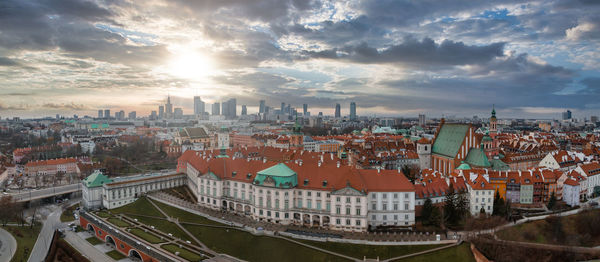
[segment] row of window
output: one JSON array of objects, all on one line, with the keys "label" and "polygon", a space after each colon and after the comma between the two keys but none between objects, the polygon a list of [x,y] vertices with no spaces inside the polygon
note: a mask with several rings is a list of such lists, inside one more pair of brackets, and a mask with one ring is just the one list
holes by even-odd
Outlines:
[{"label": "row of window", "polygon": [[[409,207],[409,203],[407,202],[405,203],[404,204],[404,209],[399,209],[400,205],[397,203],[392,204],[394,205],[388,206],[386,202],[382,204],[382,208],[378,210],[380,210],[386,211],[391,210],[397,211],[398,210],[410,210]],[[372,203],[372,209],[370,210],[377,210],[377,203]],[[390,207],[391,209],[388,208]]]}]

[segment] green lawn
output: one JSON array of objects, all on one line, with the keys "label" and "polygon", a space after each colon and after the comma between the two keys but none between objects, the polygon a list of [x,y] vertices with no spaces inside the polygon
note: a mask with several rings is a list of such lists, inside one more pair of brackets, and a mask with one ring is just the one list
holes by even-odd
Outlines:
[{"label": "green lawn", "polygon": [[90,237],[86,239],[91,245],[97,245],[103,243],[103,241],[99,239],[94,236],[92,237]]},{"label": "green lawn", "polygon": [[422,255],[393,261],[400,262],[433,262],[437,261],[444,262],[474,262],[475,259],[470,249],[470,244],[464,243],[456,247],[452,247],[438,251]]},{"label": "green lawn", "polygon": [[203,224],[216,225],[223,225],[223,224],[216,222],[199,215],[193,214],[178,208],[171,206],[167,205],[157,201],[152,201],[170,216],[179,218],[179,222],[187,222]]},{"label": "green lawn", "polygon": [[119,260],[125,258],[126,258],[126,256],[116,250],[114,250],[104,253],[110,257],[115,260]]},{"label": "green lawn", "polygon": [[173,244],[165,244],[167,245],[162,245],[161,248],[166,250],[174,254],[177,252],[179,252],[178,256],[183,258],[189,261],[200,261],[203,257],[197,253],[191,252],[185,249],[179,248],[177,245]]},{"label": "green lawn", "polygon": [[62,222],[69,222],[74,221],[73,211],[78,207],[79,207],[79,203],[75,205],[70,207],[65,210],[61,213],[60,220]]},{"label": "green lawn", "polygon": [[314,246],[338,253],[341,253],[359,259],[363,259],[364,257],[372,259],[379,257],[379,259],[386,259],[390,258],[418,252],[442,246],[443,245],[400,245],[396,246],[380,245],[368,245],[352,244],[332,242],[304,241],[298,240],[308,244]]},{"label": "green lawn", "polygon": [[126,227],[130,226],[130,224],[120,219],[113,217],[111,218],[109,218],[108,221],[109,222],[114,225],[120,227]]},{"label": "green lawn", "polygon": [[152,218],[137,216],[132,215],[129,217],[133,218],[138,219],[139,222],[148,226],[154,226],[158,230],[162,231],[163,233],[167,234],[171,233],[174,237],[193,242],[196,242],[192,239],[175,224],[164,219]]},{"label": "green lawn", "polygon": [[146,197],[142,197],[133,203],[117,208],[111,210],[112,213],[117,214],[123,213],[132,214],[151,216],[164,217],[149,201]]},{"label": "green lawn", "polygon": [[107,218],[111,216],[108,212],[103,210],[104,211],[99,211],[94,214],[98,215],[99,217],[106,218]]},{"label": "green lawn", "polygon": [[325,253],[321,252],[280,239],[264,236],[256,236],[249,233],[237,230],[188,225],[184,225],[191,233],[211,249],[221,253],[225,253],[244,260],[253,261],[346,261],[345,259]]},{"label": "green lawn", "polygon": [[150,233],[146,232],[141,229],[137,228],[133,228],[135,229],[131,229],[130,232],[131,233],[153,244],[164,242],[163,240],[162,240],[158,237]]},{"label": "green lawn", "polygon": [[14,262],[27,261],[30,254],[36,241],[42,226],[43,225],[37,224],[31,228],[28,226],[23,227],[17,226],[7,226],[3,228],[12,234],[15,238],[17,242],[17,249],[14,256],[11,261]]}]

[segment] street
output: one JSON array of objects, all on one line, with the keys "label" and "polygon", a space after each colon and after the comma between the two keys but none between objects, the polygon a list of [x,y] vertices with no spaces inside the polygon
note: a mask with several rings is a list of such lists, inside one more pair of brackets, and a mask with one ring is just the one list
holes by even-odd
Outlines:
[{"label": "street", "polygon": [[[60,218],[62,211],[62,205],[51,206],[51,212],[43,222],[43,226],[41,231],[30,255],[29,262],[40,262],[44,260],[49,249],[54,232],[56,230],[60,228],[66,227],[68,223],[61,223]],[[81,200],[78,199],[76,200],[71,200],[68,204],[64,204],[65,207],[70,205]]]}]

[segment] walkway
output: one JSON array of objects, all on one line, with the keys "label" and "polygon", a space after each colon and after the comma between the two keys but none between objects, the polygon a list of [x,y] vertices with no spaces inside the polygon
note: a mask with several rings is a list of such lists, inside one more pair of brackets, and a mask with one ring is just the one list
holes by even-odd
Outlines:
[{"label": "walkway", "polygon": [[11,259],[14,255],[16,251],[17,247],[17,243],[15,238],[7,231],[1,228],[0,229],[0,261],[10,261]]},{"label": "walkway", "polygon": [[70,231],[66,231],[65,234],[66,234],[64,239],[74,248],[80,252],[80,253],[91,261],[115,261],[109,257],[104,253],[103,253],[97,249],[86,240],[81,238],[74,232]]},{"label": "walkway", "polygon": [[28,261],[31,262],[37,262],[44,261],[50,247],[52,241],[53,235],[55,230],[65,227],[68,223],[61,223],[60,219],[63,209],[74,204],[75,203],[80,201],[80,199],[74,199],[66,204],[60,205],[55,207],[53,211],[48,215],[39,234]]}]

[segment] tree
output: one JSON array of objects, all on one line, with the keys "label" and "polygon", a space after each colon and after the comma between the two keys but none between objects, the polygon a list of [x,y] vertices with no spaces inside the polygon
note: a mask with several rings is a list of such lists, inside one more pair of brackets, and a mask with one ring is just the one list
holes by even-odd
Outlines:
[{"label": "tree", "polygon": [[456,216],[456,207],[457,203],[456,198],[456,193],[455,193],[453,184],[451,183],[445,198],[444,209],[444,221],[445,221],[450,225],[455,225],[457,221]]},{"label": "tree", "polygon": [[412,182],[410,183],[414,183],[415,177],[415,172],[412,172],[412,170],[410,166],[408,165],[404,165],[401,170],[404,175]]},{"label": "tree", "polygon": [[7,195],[9,196],[3,196],[0,200],[0,210],[2,210],[2,212],[0,212],[0,220],[4,226],[10,221],[15,218],[16,218],[16,214],[17,208],[16,210],[17,205],[15,200],[11,197],[13,196]]},{"label": "tree", "polygon": [[480,217],[485,216],[486,212],[483,206],[480,208]]},{"label": "tree", "polygon": [[421,215],[421,219],[424,225],[429,225],[432,213],[434,206],[433,208],[432,202],[430,198],[427,198],[424,203]]},{"label": "tree", "polygon": [[556,203],[556,197],[553,191],[552,193],[547,206],[548,208],[548,209],[552,210],[554,207]]},{"label": "tree", "polygon": [[432,226],[436,226],[436,227],[440,225],[441,215],[440,210],[438,207],[434,206],[433,207],[428,223],[428,224]]},{"label": "tree", "polygon": [[506,216],[506,209],[505,205],[504,200],[500,195],[499,191],[497,189],[495,196],[493,204],[493,210],[492,215],[496,216],[500,216],[502,217]]}]

